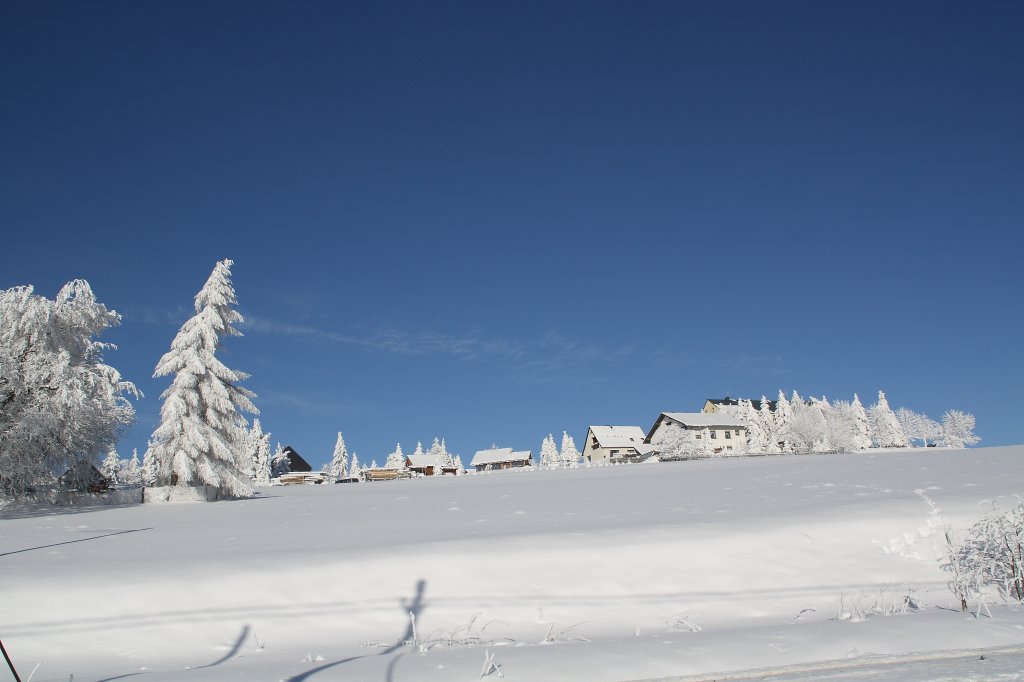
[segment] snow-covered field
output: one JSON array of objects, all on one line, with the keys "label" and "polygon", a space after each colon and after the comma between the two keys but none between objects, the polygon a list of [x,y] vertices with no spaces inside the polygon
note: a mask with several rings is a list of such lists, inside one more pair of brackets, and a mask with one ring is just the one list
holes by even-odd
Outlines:
[{"label": "snow-covered field", "polygon": [[[572,680],[701,679],[723,671],[772,668],[722,679],[1003,679],[1019,679],[1024,665],[1024,608],[991,606],[992,617],[961,614],[938,566],[922,490],[956,529],[965,527],[993,497],[1024,493],[1024,446],[967,450],[921,449],[841,455],[740,458],[555,471],[522,471],[353,485],[262,488],[255,499],[230,502],[45,509],[7,505],[0,513],[0,636],[23,677],[35,680],[239,680],[475,680],[488,651],[507,680]],[[921,608],[897,615],[882,615],[910,593]],[[896,537],[903,552],[884,552]]]}]

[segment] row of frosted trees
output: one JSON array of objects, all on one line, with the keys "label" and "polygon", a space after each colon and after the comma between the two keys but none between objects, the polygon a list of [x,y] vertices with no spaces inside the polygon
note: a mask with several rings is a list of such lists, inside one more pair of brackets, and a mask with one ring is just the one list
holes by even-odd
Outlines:
[{"label": "row of frosted trees", "polygon": [[[363,466],[359,461],[358,456],[354,451],[350,458],[341,432],[339,431],[331,461],[325,468],[324,472],[332,482],[344,479],[358,479],[366,469],[374,470],[382,468],[388,470],[407,471],[406,458],[400,443],[396,443],[396,449],[387,456],[384,466],[380,467],[375,459],[367,466]],[[422,442],[418,442],[412,456],[430,456],[440,469],[453,471],[457,474],[464,474],[465,470],[461,457],[457,454],[449,453],[444,439],[435,437],[429,450],[424,451]]]},{"label": "row of frosted trees", "polygon": [[[32,287],[16,287],[0,293],[0,494],[19,495],[54,481],[64,471],[89,471],[80,465],[102,461],[134,419],[135,411],[128,399],[142,394],[103,359],[111,345],[97,340],[104,331],[120,323],[120,316],[98,302],[84,279],[66,284],[53,301],[35,294]],[[249,375],[226,367],[216,355],[224,338],[241,335],[235,326],[242,321],[231,277],[232,260],[220,260],[194,300],[195,315],[184,323],[156,367],[154,377],[171,377],[171,384],[162,394],[161,418],[140,464],[136,453],[128,462],[109,460],[107,469],[152,485],[208,485],[231,497],[251,497],[254,485],[265,485],[288,461],[280,447],[271,456],[269,434],[263,434],[257,419],[251,430],[243,413],[258,415],[253,393],[238,385]],[[877,403],[866,411],[855,396],[853,402],[802,399],[795,391],[790,400],[780,393],[776,411],[770,412],[764,399],[758,412],[745,400],[739,412],[748,426],[749,452],[803,452],[908,446],[912,440],[958,448],[976,443],[973,415],[953,410],[945,414],[941,424],[909,410],[892,411],[881,392]],[[573,466],[580,456],[570,436],[564,433],[560,452],[550,434],[541,445],[541,466]],[[680,430],[659,445],[666,456],[707,449],[708,439],[697,445],[694,432]],[[362,469],[354,453],[349,463],[336,451],[329,473],[352,475]],[[429,452],[461,470],[461,460],[448,454],[444,442],[436,440]],[[387,468],[405,467],[400,446],[388,456]]]},{"label": "row of frosted trees", "polygon": [[[979,440],[974,431],[975,421],[973,415],[956,410],[946,411],[941,424],[904,407],[894,412],[889,405],[884,392],[879,392],[877,402],[866,409],[855,394],[852,401],[829,401],[826,397],[803,399],[795,390],[789,399],[780,391],[773,411],[768,400],[763,396],[758,410],[750,400],[742,400],[731,412],[746,424],[747,439],[732,454],[772,454],[826,452],[841,452],[879,448],[910,447],[915,439],[925,446],[933,444],[957,448],[976,444]],[[698,430],[671,428],[662,430],[655,445],[662,460],[711,456],[713,446],[708,429]]]}]

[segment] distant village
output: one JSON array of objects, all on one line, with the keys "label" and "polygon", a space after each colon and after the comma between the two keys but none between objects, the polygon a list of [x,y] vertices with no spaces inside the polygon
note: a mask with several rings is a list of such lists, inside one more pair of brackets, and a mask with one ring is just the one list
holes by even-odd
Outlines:
[{"label": "distant village", "polygon": [[[903,407],[894,412],[881,391],[877,403],[865,409],[856,394],[851,402],[812,398],[804,401],[795,390],[791,399],[780,392],[777,400],[722,398],[707,398],[699,412],[661,412],[648,430],[636,425],[589,425],[582,453],[571,436],[564,432],[560,449],[552,435],[545,437],[537,460],[532,451],[493,446],[475,453],[469,465],[476,473],[533,467],[562,468],[723,457],[792,454],[827,454],[883,447],[912,447],[917,440],[921,446],[965,447],[980,440],[973,434],[974,417],[953,409],[945,414],[941,424]],[[279,448],[272,461],[271,485],[368,482],[430,476],[467,474],[460,455],[449,453],[445,441],[436,439],[427,451],[418,443],[414,453],[404,454],[399,443],[381,467],[375,460],[364,467],[354,455],[350,460],[340,432],[332,461],[318,472],[292,447]]]}]

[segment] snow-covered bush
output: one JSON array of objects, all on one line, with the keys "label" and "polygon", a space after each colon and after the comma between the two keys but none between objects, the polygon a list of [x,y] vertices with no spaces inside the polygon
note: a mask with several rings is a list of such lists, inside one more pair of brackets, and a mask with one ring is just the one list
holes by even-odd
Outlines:
[{"label": "snow-covered bush", "polygon": [[961,607],[966,611],[966,601],[986,586],[994,586],[1003,598],[1024,601],[1024,502],[1006,510],[1001,509],[997,503],[993,503],[992,510],[981,516],[970,528],[962,538],[955,538],[951,533],[947,533],[947,542],[950,552],[944,567],[954,575],[950,584],[951,590],[961,599]]},{"label": "snow-covered bush", "polygon": [[670,461],[696,458],[705,455],[705,438],[698,439],[695,431],[672,424],[659,430],[656,442],[652,443],[654,446],[660,461]]}]

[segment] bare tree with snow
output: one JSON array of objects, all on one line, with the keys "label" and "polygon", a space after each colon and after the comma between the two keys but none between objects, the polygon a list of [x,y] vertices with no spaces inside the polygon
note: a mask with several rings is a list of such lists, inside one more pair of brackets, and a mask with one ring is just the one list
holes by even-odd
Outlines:
[{"label": "bare tree with snow", "polygon": [[942,443],[945,447],[956,448],[962,448],[976,444],[981,440],[975,433],[975,418],[972,413],[967,413],[957,410],[949,410],[943,415],[942,426]]},{"label": "bare tree with snow", "polygon": [[98,302],[86,280],[74,280],[63,287],[54,300],[36,294],[30,285],[0,291],[0,495],[21,496],[29,487],[51,481],[66,471],[88,471],[86,464],[98,464],[135,418],[135,410],[126,397],[142,397],[133,384],[123,380],[118,370],[104,363],[103,353],[116,347],[97,340],[107,329],[119,325],[121,316]]},{"label": "bare tree with snow", "polygon": [[895,414],[907,438],[911,442],[916,439],[921,440],[921,447],[927,447],[929,440],[936,440],[940,437],[942,432],[939,424],[922,413],[917,413],[905,407],[900,407]]},{"label": "bare tree with snow", "polygon": [[230,369],[215,356],[224,336],[242,336],[233,325],[242,321],[242,316],[234,309],[237,299],[231,279],[231,260],[224,260],[217,263],[207,282],[194,299],[195,315],[182,326],[171,345],[171,350],[160,359],[154,374],[155,378],[174,376],[172,384],[162,395],[161,420],[153,434],[151,449],[157,466],[157,481],[162,485],[210,485],[231,498],[252,496],[252,483],[244,445],[247,423],[241,412],[257,414],[252,392],[237,385],[249,375]]}]

